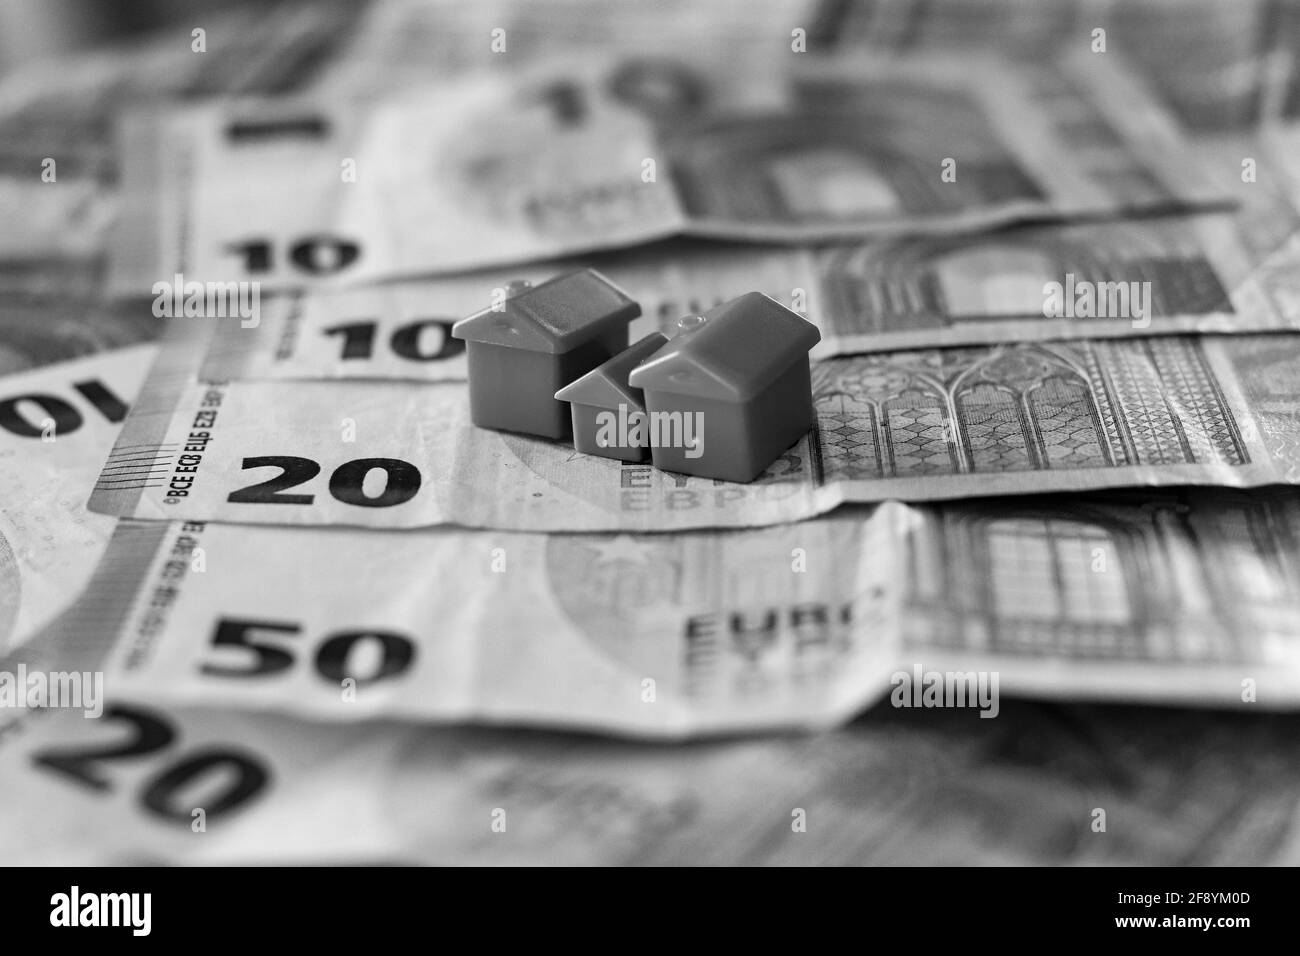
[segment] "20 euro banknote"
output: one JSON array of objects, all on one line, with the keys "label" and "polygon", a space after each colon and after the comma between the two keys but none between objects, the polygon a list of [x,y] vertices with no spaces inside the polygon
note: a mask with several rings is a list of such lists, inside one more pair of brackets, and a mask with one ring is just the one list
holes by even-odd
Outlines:
[{"label": "20 euro banknote", "polygon": [[[700,479],[576,453],[568,444],[476,428],[470,423],[466,387],[460,383],[209,381],[199,379],[205,323],[177,321],[89,501],[92,511],[151,520],[222,520],[248,523],[409,527],[444,523],[527,531],[658,531],[763,525],[806,518],[842,504],[897,499],[916,500],[1182,484],[1246,487],[1300,481],[1295,373],[1300,335],[1176,337],[1039,343],[887,353],[830,359],[812,365],[816,426],[750,485]],[[710,422],[704,420],[693,439],[708,448]]]}]

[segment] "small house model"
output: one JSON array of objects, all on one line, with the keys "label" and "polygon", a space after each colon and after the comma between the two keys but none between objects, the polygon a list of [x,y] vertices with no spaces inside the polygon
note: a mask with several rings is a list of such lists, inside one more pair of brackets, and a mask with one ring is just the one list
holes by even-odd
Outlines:
[{"label": "small house model", "polygon": [[510,283],[504,301],[456,323],[451,335],[466,342],[472,422],[481,427],[526,433],[554,439],[566,438],[570,430],[570,412],[565,403],[554,398],[557,391],[628,347],[628,324],[641,313],[638,304],[597,272],[589,269],[557,277],[531,288],[525,283]]},{"label": "small house model", "polygon": [[651,460],[645,423],[644,397],[640,389],[633,388],[628,381],[629,373],[668,342],[664,334],[653,332],[554,394],[556,399],[570,403],[575,450],[582,453],[612,458],[629,462],[643,462]]},{"label": "small house model", "polygon": [[[629,375],[630,386],[643,390],[650,425],[652,461],[660,469],[744,483],[753,480],[812,427],[814,419],[808,352],[821,338],[816,327],[763,293],[750,292],[681,323],[682,331]],[[694,448],[684,442],[664,441],[664,435],[691,414],[696,419]]]}]

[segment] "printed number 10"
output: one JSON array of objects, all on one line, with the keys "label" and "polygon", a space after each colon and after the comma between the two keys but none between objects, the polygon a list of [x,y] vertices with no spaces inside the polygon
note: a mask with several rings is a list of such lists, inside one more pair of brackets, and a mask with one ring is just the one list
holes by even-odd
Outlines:
[{"label": "printed number 10", "polygon": [[[327,275],[340,272],[357,260],[360,254],[360,246],[354,242],[331,235],[321,234],[299,240],[289,247],[289,260],[301,271],[311,275]],[[256,239],[226,244],[225,251],[242,257],[245,271],[250,274],[266,273],[274,270],[274,243],[270,240]]]}]

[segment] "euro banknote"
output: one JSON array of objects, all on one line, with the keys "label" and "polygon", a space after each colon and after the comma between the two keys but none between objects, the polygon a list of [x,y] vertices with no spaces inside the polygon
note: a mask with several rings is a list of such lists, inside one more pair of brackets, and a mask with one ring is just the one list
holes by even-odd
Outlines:
[{"label": "euro banknote", "polygon": [[[421,720],[511,723],[664,738],[826,726],[842,723],[877,699],[886,687],[898,629],[895,570],[885,559],[896,505],[854,524],[826,523],[755,537],[681,536],[579,538],[482,532],[360,533],[354,530],[242,528],[227,524],[123,522],[87,596],[35,645],[27,668],[103,672],[109,693],[249,709],[297,709],[315,719],[347,722],[381,715]],[[816,573],[796,573],[790,552],[799,546],[818,563]],[[764,582],[785,592],[779,602],[743,610],[762,595]],[[209,633],[214,608],[237,606],[249,611],[218,611],[220,636]],[[764,625],[769,613],[782,617],[779,633]],[[623,600],[593,601],[592,588]],[[744,564],[749,573],[718,572]]]},{"label": "euro banknote", "polygon": [[[568,0],[459,4],[422,0],[386,0],[370,5],[321,84],[332,91],[381,90],[425,81],[433,71],[498,70],[558,52],[627,48],[671,55],[689,49],[693,56],[743,58],[748,47],[760,45],[768,50],[800,31],[807,51],[824,55],[912,55],[940,51],[965,58],[975,49],[1029,61],[1050,61],[1082,48],[1099,57],[1124,57],[1184,125],[1198,133],[1249,128],[1294,111],[1297,101],[1289,93],[1300,20],[1291,4],[1267,0],[1239,0],[1227,6],[1206,0],[1133,4],[1101,0],[1036,0],[1031,5],[1013,0],[772,0],[741,2],[714,0],[706,9],[687,3],[649,7]],[[504,30],[508,50],[488,60],[481,54],[494,28]]]},{"label": "euro banknote", "polygon": [[[750,485],[702,479],[575,453],[570,445],[476,428],[470,423],[466,390],[460,383],[204,381],[197,374],[211,322],[180,320],[169,325],[169,337],[90,498],[90,509],[125,518],[407,528],[444,523],[520,531],[657,531],[752,526],[806,518],[845,503],[900,499],[915,500],[1181,484],[1245,487],[1300,481],[1294,376],[1300,337],[1291,334],[1088,340],[897,352],[829,359],[812,365],[816,425]],[[683,422],[657,424],[660,443],[686,440],[707,455],[710,422],[692,420],[698,429],[686,437]]]},{"label": "euro banknote", "polygon": [[35,60],[0,76],[0,222],[0,260],[55,258],[80,262],[99,256],[121,210],[117,188],[119,172],[113,117],[118,110],[216,95],[276,95],[303,88],[336,56],[356,16],[355,5],[330,0],[316,5],[291,4],[261,11],[209,11],[193,29],[175,27],[108,51],[86,52],[79,56]]},{"label": "euro banknote", "polygon": [[870,52],[898,54],[943,51],[964,57],[973,49],[996,50],[1004,55],[1032,61],[1050,60],[1071,50],[1086,49],[1101,57],[1134,53],[1132,64],[1185,126],[1198,133],[1248,129],[1294,113],[1297,103],[1292,91],[1300,18],[1293,4],[1258,0],[1241,0],[1228,5],[1200,0],[1172,3],[1127,4],[1101,0],[1044,0],[1029,5],[1011,0],[866,0],[849,3],[828,0],[810,9],[809,44],[836,54]]},{"label": "euro banknote", "polygon": [[634,340],[654,330],[672,335],[677,320],[757,289],[804,315],[822,333],[813,358],[921,347],[1190,333],[1295,330],[1300,327],[1300,286],[1294,278],[1300,255],[1300,216],[1291,197],[1300,195],[1283,133],[1268,137],[1233,134],[1199,139],[1191,152],[1239,207],[1232,213],[1187,214],[1017,227],[977,235],[868,240],[819,246],[756,247],[683,240],[455,276],[407,279],[340,290],[300,290],[264,299],[248,321],[216,324],[201,372],[207,378],[296,380],[351,378],[445,381],[465,378],[463,344],[448,335],[454,321],[479,310],[515,280],[537,281],[589,266],[609,276],[643,306],[630,331]]},{"label": "euro banknote", "polygon": [[464,345],[448,334],[454,322],[487,306],[512,280],[538,281],[589,266],[607,275],[641,304],[642,314],[630,328],[632,341],[655,330],[671,336],[679,319],[757,289],[806,316],[822,333],[813,358],[924,347],[1188,333],[1300,330],[1300,291],[1293,280],[1299,216],[1280,192],[1263,183],[1253,193],[1266,208],[1256,215],[1207,214],[1026,227],[964,237],[881,240],[816,247],[758,248],[684,241],[451,277],[409,279],[343,290],[296,291],[262,300],[255,321],[216,324],[201,372],[206,378],[296,380],[347,378],[446,381],[465,378]]},{"label": "euro banknote", "polygon": [[[48,262],[48,272],[41,268],[39,280],[35,273],[23,271],[21,279],[0,264],[0,376],[37,370],[52,365],[156,340],[165,324],[147,312],[128,304],[108,304],[94,296],[95,270],[85,270],[60,262]],[[15,289],[26,284],[26,279],[34,280],[25,293]],[[55,291],[57,284],[75,291]],[[12,278],[15,284],[5,285]]]},{"label": "euro banknote", "polygon": [[[154,345],[137,344],[0,377],[0,652],[23,643],[33,637],[75,601],[97,566],[116,522],[86,510],[86,499],[155,352]],[[36,334],[13,343],[12,359],[30,362],[61,347],[52,316],[45,316],[47,340],[38,346]]]},{"label": "euro banknote", "polygon": [[946,235],[1034,217],[1118,214],[1226,204],[1187,151],[1175,126],[1117,59],[1073,57],[1058,66],[1018,66],[972,58],[827,60],[792,52],[788,69],[700,68],[698,62],[598,57],[509,72],[475,73],[458,82],[372,98],[220,103],[163,119],[141,116],[123,125],[126,208],[114,247],[113,291],[144,297],[159,280],[249,281],[269,289],[459,271],[627,246],[677,235],[783,242],[890,234]]},{"label": "euro banknote", "polygon": [[[96,721],[68,711],[48,713],[21,735],[0,740],[0,860],[8,865],[427,864],[577,865],[942,864],[1289,864],[1300,858],[1294,815],[1296,716],[1248,712],[1227,723],[1217,712],[1077,706],[1008,701],[998,720],[979,720],[954,710],[932,711],[920,722],[883,707],[847,728],[814,736],[754,738],[664,748],[577,735],[483,728],[438,728],[388,721],[329,726],[276,715],[165,707],[123,699]],[[1088,830],[1096,807],[1134,826],[1114,826],[1103,840]],[[123,740],[139,741],[128,756]]]},{"label": "euro banknote", "polygon": [[333,96],[381,95],[391,90],[425,85],[433,78],[459,78],[469,74],[518,70],[557,58],[608,55],[614,51],[630,55],[725,62],[742,67],[757,57],[789,46],[801,31],[805,39],[816,18],[816,0],[714,0],[704,7],[692,0],[663,0],[652,7],[595,0],[481,0],[471,5],[444,0],[374,0],[358,13],[347,40],[315,82],[314,91]]},{"label": "euro banknote", "polygon": [[970,675],[971,707],[997,718],[1001,694],[1275,709],[1300,707],[1300,657],[1296,651],[1300,572],[1284,551],[1300,525],[1300,498],[1288,490],[1253,493],[1208,490],[985,501],[969,504],[856,508],[797,524],[742,531],[646,535],[542,535],[460,530],[401,532],[245,527],[215,523],[122,523],[86,596],[39,645],[30,666],[104,673],[108,695],[184,705],[279,711],[323,721],[348,722],[379,717],[553,727],[641,737],[680,737],[779,729],[808,729],[841,723],[897,690],[914,672]]}]

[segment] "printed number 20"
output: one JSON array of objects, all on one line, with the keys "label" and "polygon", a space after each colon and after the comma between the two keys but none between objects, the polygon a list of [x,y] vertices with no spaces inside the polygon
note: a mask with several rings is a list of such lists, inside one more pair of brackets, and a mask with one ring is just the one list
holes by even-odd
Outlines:
[{"label": "printed number 20", "polygon": [[[266,787],[271,775],[262,762],[250,754],[230,749],[209,747],[194,750],[168,764],[165,769],[148,779],[139,795],[140,805],[156,816],[177,823],[189,823],[195,782],[215,778],[220,787],[201,801],[210,819],[243,806]],[[99,747],[92,746],[45,750],[31,756],[36,765],[59,773],[95,792],[110,792],[114,787],[99,765],[106,762],[156,755],[172,746],[176,739],[176,730],[166,718],[135,707],[114,705],[104,709],[104,721],[125,723],[133,729],[133,737],[125,743]],[[189,799],[182,799],[187,791],[191,792]]]},{"label": "printed number 20", "polygon": [[[329,480],[329,491],[334,498],[344,503],[361,507],[389,507],[407,502],[419,491],[422,479],[417,467],[403,460],[386,458],[366,458],[346,462],[335,469]],[[266,504],[313,504],[315,494],[290,494],[285,492],[316,477],[321,471],[320,464],[311,459],[295,456],[256,456],[243,458],[242,465],[243,470],[266,467],[280,467],[281,473],[265,481],[231,492],[227,500],[233,503]],[[365,478],[374,470],[382,470],[386,476],[383,491],[373,496],[367,494],[364,487]]]}]

